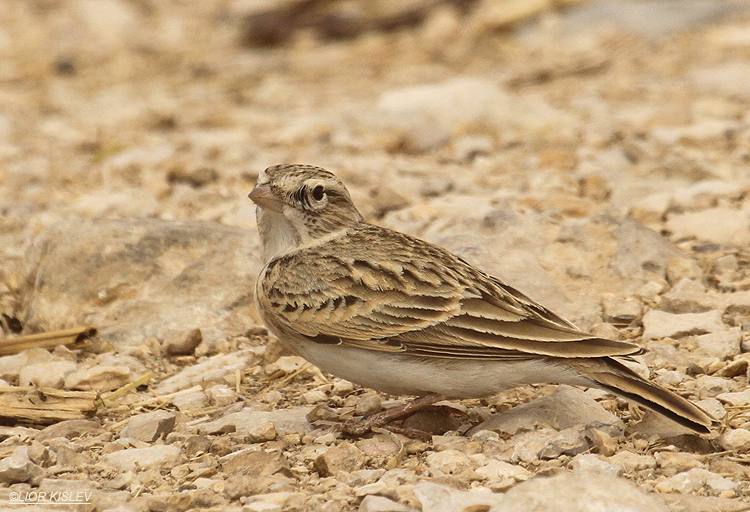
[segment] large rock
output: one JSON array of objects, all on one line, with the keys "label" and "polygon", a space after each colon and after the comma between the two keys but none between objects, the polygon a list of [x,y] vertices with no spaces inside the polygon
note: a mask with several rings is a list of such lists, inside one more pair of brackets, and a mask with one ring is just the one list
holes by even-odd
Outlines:
[{"label": "large rock", "polygon": [[95,220],[71,219],[60,222],[41,234],[28,254],[27,273],[28,292],[24,304],[24,324],[29,331],[51,330],[86,324],[97,326],[103,338],[116,344],[140,344],[151,338],[162,340],[173,337],[176,330],[190,332],[200,327],[204,343],[210,346],[213,342],[242,334],[259,323],[253,305],[253,288],[260,266],[257,236],[249,232],[216,224],[196,222],[171,222],[147,219],[131,220]]},{"label": "large rock", "polygon": [[177,374],[167,378],[157,385],[156,392],[163,394],[167,394],[186,389],[196,385],[206,386],[213,383],[222,384],[227,377],[234,381],[234,373],[245,368],[255,356],[255,352],[251,350],[243,350],[215,356],[197,364],[185,368]]},{"label": "large rock", "polygon": [[512,99],[489,79],[462,77],[436,84],[425,84],[387,91],[381,95],[378,104],[378,117],[397,138],[390,144],[411,152],[422,152],[443,144],[462,127],[487,123],[507,110]]},{"label": "large rock", "polygon": [[689,256],[680,250],[668,240],[656,232],[631,219],[625,219],[612,233],[618,245],[609,263],[609,269],[614,275],[629,279],[633,292],[648,281],[666,278],[668,265],[674,260],[690,260]]},{"label": "large rock", "polygon": [[560,385],[554,392],[531,402],[519,405],[510,410],[498,413],[469,431],[469,435],[482,430],[500,431],[514,434],[518,431],[532,429],[537,425],[547,425],[559,429],[566,429],[576,425],[597,422],[608,424],[613,424],[619,421],[617,417],[610,413],[588,395],[579,389],[565,385]]},{"label": "large rock", "polygon": [[287,409],[278,409],[270,411],[262,411],[246,408],[238,412],[228,414],[216,420],[198,425],[196,430],[201,434],[210,434],[230,431],[245,435],[252,434],[265,424],[269,423],[273,424],[276,431],[281,435],[296,433],[303,434],[310,432],[311,427],[306,417],[312,407],[295,407]]},{"label": "large rock", "polygon": [[667,337],[679,337],[694,334],[703,334],[723,331],[725,327],[722,321],[722,312],[718,310],[709,311],[702,313],[695,313],[673,314],[657,310],[650,310],[643,318],[644,332],[642,337],[646,340],[657,339]]},{"label": "large rock", "polygon": [[[413,492],[417,500],[421,505],[422,512],[456,512],[468,510],[488,510],[492,506],[501,502],[501,497],[493,493],[487,488],[478,488],[468,492],[431,482],[421,482],[414,486]],[[499,509],[503,510],[515,510],[513,509]]]},{"label": "large rock", "polygon": [[745,211],[723,207],[716,207],[697,212],[689,212],[670,216],[666,224],[666,228],[673,233],[675,239],[689,239],[694,238],[700,240],[719,244],[743,246],[750,243],[750,216]]},{"label": "large rock", "polygon": [[141,448],[131,448],[113,452],[102,457],[102,463],[110,466],[120,471],[126,471],[133,470],[137,468],[144,469],[154,468],[161,469],[173,467],[180,461],[181,456],[181,452],[179,447],[172,445],[165,445],[161,444],[153,446]]},{"label": "large rock", "polygon": [[11,484],[25,482],[37,483],[44,473],[42,468],[30,460],[29,455],[29,446],[20,446],[15,449],[11,455],[0,460],[0,483]]},{"label": "large rock", "polygon": [[121,438],[133,438],[150,443],[156,441],[159,437],[164,437],[173,430],[176,420],[176,415],[171,412],[163,410],[157,410],[152,412],[135,415],[129,418],[128,422],[121,432]]},{"label": "large rock", "polygon": [[513,510],[528,512],[667,512],[668,508],[659,497],[645,494],[629,481],[602,473],[576,472],[578,473],[564,473],[549,478],[539,477],[520,484],[510,490],[491,508],[491,512],[502,512]]}]

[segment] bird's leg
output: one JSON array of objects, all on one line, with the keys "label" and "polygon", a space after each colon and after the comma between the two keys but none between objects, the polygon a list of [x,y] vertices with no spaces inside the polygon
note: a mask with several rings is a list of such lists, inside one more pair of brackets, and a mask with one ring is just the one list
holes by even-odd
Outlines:
[{"label": "bird's leg", "polygon": [[443,399],[442,395],[436,394],[430,394],[418,398],[406,404],[390,408],[364,417],[356,421],[339,424],[337,428],[344,433],[352,435],[362,435],[370,431],[375,427],[383,427],[392,430],[388,427],[388,423],[428,407]]}]

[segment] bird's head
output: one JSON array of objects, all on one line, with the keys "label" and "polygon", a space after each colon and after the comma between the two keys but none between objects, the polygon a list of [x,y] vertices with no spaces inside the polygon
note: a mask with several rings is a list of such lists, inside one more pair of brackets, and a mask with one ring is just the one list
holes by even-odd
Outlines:
[{"label": "bird's head", "polygon": [[248,196],[257,206],[257,220],[263,245],[264,259],[267,261],[302,246],[312,243],[362,222],[363,218],[354,205],[346,188],[336,176],[323,168],[306,165],[279,165],[267,168],[259,175],[256,187]]}]

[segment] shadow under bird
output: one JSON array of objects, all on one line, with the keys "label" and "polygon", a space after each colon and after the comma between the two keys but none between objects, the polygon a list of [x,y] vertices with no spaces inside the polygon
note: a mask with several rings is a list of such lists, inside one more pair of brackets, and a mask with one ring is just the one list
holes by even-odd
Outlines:
[{"label": "shadow under bird", "polygon": [[257,204],[257,218],[265,265],[256,284],[256,304],[267,327],[280,341],[323,370],[354,383],[391,394],[420,396],[423,404],[445,398],[475,398],[491,396],[509,388],[532,383],[559,383],[604,389],[649,408],[697,432],[707,433],[714,420],[705,411],[678,395],[644,379],[618,360],[644,352],[637,344],[592,336],[493,276],[488,275],[447,250],[414,237],[366,222],[354,205],[344,184],[328,170],[308,165],[279,165],[263,170],[249,198]]}]

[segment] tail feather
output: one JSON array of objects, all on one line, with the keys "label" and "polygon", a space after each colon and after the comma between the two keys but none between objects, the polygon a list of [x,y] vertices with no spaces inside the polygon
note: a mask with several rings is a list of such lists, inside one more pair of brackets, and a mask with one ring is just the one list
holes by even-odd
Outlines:
[{"label": "tail feather", "polygon": [[649,408],[667,417],[688,428],[700,433],[709,433],[711,425],[716,421],[707,412],[680,396],[670,391],[644,379],[623,364],[611,358],[601,358],[597,359],[607,366],[600,371],[593,369],[586,372],[586,376],[594,381],[597,386]]}]

